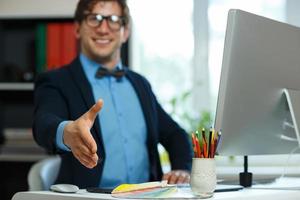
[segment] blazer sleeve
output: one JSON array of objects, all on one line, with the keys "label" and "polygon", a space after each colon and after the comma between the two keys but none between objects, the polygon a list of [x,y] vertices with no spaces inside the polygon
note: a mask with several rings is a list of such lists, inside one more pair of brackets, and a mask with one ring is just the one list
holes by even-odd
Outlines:
[{"label": "blazer sleeve", "polygon": [[180,127],[162,107],[157,100],[157,99],[152,91],[150,83],[143,77],[142,78],[144,87],[146,91],[148,91],[151,107],[153,106],[152,112],[154,121],[153,123],[155,127],[157,132],[158,142],[162,144],[165,148],[169,154],[171,164],[171,168],[174,170],[176,169],[189,170],[191,169],[192,157],[193,155],[191,142],[190,138],[186,132]]},{"label": "blazer sleeve", "polygon": [[40,75],[35,82],[34,101],[35,108],[34,109],[33,132],[34,138],[39,145],[43,147],[50,152],[55,153],[60,150],[56,146],[56,133],[59,123],[68,118],[68,112],[66,102],[64,101],[64,97],[58,85],[59,83],[58,78],[54,72],[49,72]]},{"label": "blazer sleeve", "polygon": [[190,139],[188,135],[164,110],[159,103],[157,103],[158,119],[159,127],[158,125],[159,131],[159,141],[165,148],[168,151],[172,170],[180,169],[183,170],[191,170],[192,158],[193,154],[192,153],[192,147]]}]

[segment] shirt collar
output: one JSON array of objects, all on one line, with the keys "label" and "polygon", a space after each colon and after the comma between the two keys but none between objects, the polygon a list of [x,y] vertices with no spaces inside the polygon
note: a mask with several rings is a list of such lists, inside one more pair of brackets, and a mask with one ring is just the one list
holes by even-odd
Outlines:
[{"label": "shirt collar", "polygon": [[[95,75],[99,67],[103,67],[103,65],[92,60],[83,54],[81,52],[79,56],[80,60],[80,61],[83,67],[83,69],[86,75],[90,81],[94,79],[95,77]],[[114,69],[123,69],[123,66],[121,60],[115,67]]]}]

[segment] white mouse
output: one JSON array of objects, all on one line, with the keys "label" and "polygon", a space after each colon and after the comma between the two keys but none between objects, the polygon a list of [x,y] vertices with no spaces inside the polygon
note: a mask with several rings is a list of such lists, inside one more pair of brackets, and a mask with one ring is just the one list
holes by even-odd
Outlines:
[{"label": "white mouse", "polygon": [[54,184],[56,185],[51,185],[50,190],[55,192],[66,193],[75,193],[79,190],[78,186],[70,184]]}]

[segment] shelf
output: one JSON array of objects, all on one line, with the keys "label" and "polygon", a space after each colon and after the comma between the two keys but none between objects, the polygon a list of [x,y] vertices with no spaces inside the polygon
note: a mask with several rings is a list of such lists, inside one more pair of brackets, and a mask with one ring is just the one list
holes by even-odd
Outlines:
[{"label": "shelf", "polygon": [[45,154],[38,154],[34,155],[30,154],[0,154],[0,161],[2,162],[6,161],[7,162],[35,162],[49,157],[49,155]]},{"label": "shelf", "polygon": [[21,162],[33,162],[49,157],[49,155],[45,153],[46,152],[41,149],[33,148],[26,147],[28,148],[25,148],[19,147],[14,149],[10,149],[10,152],[6,152],[0,153],[0,161]]},{"label": "shelf", "polygon": [[31,129],[23,129],[11,128],[9,129],[5,129],[4,132],[5,142],[4,144],[0,146],[0,161],[36,161],[41,159],[47,156],[46,151],[36,144],[36,143],[33,138],[32,134]]},{"label": "shelf", "polygon": [[[0,109],[5,110],[7,110],[4,112],[14,113],[10,116],[14,118],[14,114],[18,119],[20,111],[21,112],[27,112],[32,113],[33,111],[31,107],[33,106],[33,101],[34,103],[33,96],[34,84],[32,83],[0,83]],[[18,106],[22,105],[26,106],[23,108]],[[26,116],[31,118],[31,115]],[[27,118],[23,118],[24,121]]]},{"label": "shelf", "polygon": [[17,83],[0,83],[0,90],[2,90],[14,91],[16,90],[21,91],[19,90],[24,91],[32,91],[34,88],[34,84],[32,83],[24,83],[21,82]]}]

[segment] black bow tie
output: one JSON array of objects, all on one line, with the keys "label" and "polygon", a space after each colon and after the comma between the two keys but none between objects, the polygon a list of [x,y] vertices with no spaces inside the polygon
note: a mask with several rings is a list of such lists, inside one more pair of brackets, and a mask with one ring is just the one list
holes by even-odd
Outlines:
[{"label": "black bow tie", "polygon": [[105,68],[101,67],[100,66],[96,73],[96,78],[101,78],[105,76],[113,76],[119,80],[121,77],[125,75],[125,70],[123,69],[116,69],[112,71],[109,70]]}]

